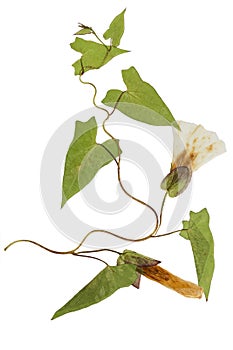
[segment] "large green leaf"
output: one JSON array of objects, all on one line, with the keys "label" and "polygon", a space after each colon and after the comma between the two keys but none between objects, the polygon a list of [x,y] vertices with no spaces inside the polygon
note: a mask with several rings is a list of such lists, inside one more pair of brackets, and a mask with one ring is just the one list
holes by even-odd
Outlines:
[{"label": "large green leaf", "polygon": [[65,165],[63,179],[63,185],[62,208],[68,200],[86,186],[95,176],[99,169],[111,162],[113,159],[112,155],[117,158],[118,154],[118,147],[116,141],[111,139],[106,141],[101,145],[96,143],[97,128],[96,119],[93,117],[86,122],[76,121],[75,132],[74,137],[66,155]]},{"label": "large green leaf", "polygon": [[121,38],[124,32],[124,14],[126,10],[126,9],[114,18],[110,25],[108,30],[104,33],[103,37],[106,39],[107,39],[111,38],[112,42],[112,45],[116,47],[119,46]]},{"label": "large green leaf", "polygon": [[204,209],[199,212],[190,212],[190,221],[183,221],[183,228],[188,230],[181,232],[181,236],[185,238],[190,240],[193,252],[197,274],[198,280],[198,284],[203,288],[205,295],[207,301],[214,270],[214,244],[213,237],[211,231],[209,227],[209,215],[207,209]]},{"label": "large green leaf", "polygon": [[93,41],[89,41],[78,37],[76,37],[75,41],[70,44],[72,49],[78,52],[82,53],[81,59],[77,60],[73,65],[75,69],[75,75],[79,75],[89,70],[93,69],[97,69],[101,67],[107,63],[113,58],[121,54],[128,52],[127,50],[123,50],[115,47],[107,46],[98,43]]},{"label": "large green leaf", "polygon": [[167,106],[166,105],[153,87],[148,83],[143,81],[137,71],[134,67],[130,67],[130,68],[126,70],[122,70],[122,74],[123,80],[127,88],[127,91],[115,90],[109,90],[106,95],[102,102],[106,105],[113,107],[116,105],[116,108],[128,116],[139,121],[149,124],[153,125],[162,126],[171,125],[179,129],[179,127]]},{"label": "large green leaf", "polygon": [[52,319],[54,319],[63,315],[70,312],[77,311],[97,303],[105,299],[113,294],[117,290],[121,288],[130,286],[134,282],[137,277],[136,272],[136,266],[132,265],[123,265],[119,266],[108,266],[103,270],[88,284],[81,290],[69,301],[61,308],[55,313]]}]

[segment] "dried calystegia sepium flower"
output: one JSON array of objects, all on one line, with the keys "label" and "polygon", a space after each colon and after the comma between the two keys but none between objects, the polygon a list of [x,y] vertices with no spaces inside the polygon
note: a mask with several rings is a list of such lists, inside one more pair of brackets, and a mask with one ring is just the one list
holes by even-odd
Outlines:
[{"label": "dried calystegia sepium flower", "polygon": [[176,168],[180,166],[184,166],[188,167],[192,171],[198,170],[201,166],[217,156],[220,155],[226,151],[225,145],[223,141],[219,139],[216,133],[211,131],[206,130],[202,125],[195,125],[197,124],[181,121],[177,121],[178,124],[181,130],[173,129],[174,139],[173,148],[173,152],[172,169]]},{"label": "dried calystegia sepium flower", "polygon": [[170,173],[164,178],[161,185],[162,189],[167,190],[170,197],[175,197],[185,191],[192,177],[192,172],[200,168],[201,166],[217,156],[225,152],[226,150],[224,142],[218,138],[217,134],[214,132],[206,130],[203,126],[192,123],[181,121],[176,122],[180,126],[180,130],[173,128],[173,156]]}]

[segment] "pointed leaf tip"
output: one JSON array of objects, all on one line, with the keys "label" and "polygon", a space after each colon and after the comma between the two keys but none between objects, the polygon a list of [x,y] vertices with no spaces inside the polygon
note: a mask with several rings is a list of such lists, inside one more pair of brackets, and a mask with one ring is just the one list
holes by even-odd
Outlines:
[{"label": "pointed leaf tip", "polygon": [[109,27],[103,35],[104,39],[111,39],[112,43],[113,46],[115,47],[119,46],[121,38],[122,38],[124,31],[124,16],[126,9],[124,9],[121,13],[114,18]]},{"label": "pointed leaf tip", "polygon": [[209,293],[215,265],[214,258],[214,242],[212,234],[209,225],[209,215],[206,207],[199,212],[196,213],[191,211],[190,214],[190,221],[183,221],[183,228],[189,230],[181,232],[181,236],[185,238],[190,240],[194,257],[199,286],[203,288],[206,300],[208,300]]},{"label": "pointed leaf tip", "polygon": [[130,265],[122,265],[120,266],[108,266],[104,269],[90,282],[82,289],[78,293],[53,315],[52,320],[57,318],[67,313],[77,311],[90,306],[94,304],[98,303],[103,300],[110,296],[116,291],[121,288],[130,286],[137,280],[136,266]]},{"label": "pointed leaf tip", "polygon": [[126,91],[116,90],[109,90],[102,102],[106,105],[112,107],[117,106],[115,107],[130,118],[152,125],[161,126],[172,126],[178,128],[180,128],[171,113],[169,109],[153,87],[149,84],[141,79],[140,75],[134,67],[131,67],[126,70],[122,70],[122,77],[127,89]]}]

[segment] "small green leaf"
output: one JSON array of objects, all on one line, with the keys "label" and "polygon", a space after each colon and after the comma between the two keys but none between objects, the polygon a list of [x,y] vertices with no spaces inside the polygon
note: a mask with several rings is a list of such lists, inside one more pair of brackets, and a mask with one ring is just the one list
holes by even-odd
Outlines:
[{"label": "small green leaf", "polygon": [[71,43],[71,48],[78,52],[82,53],[81,59],[77,60],[73,65],[75,71],[75,75],[79,75],[92,69],[98,69],[107,63],[113,58],[121,54],[128,52],[129,51],[97,43],[93,41],[90,41],[77,37],[73,43]]},{"label": "small green leaf", "polygon": [[124,14],[126,10],[125,8],[125,10],[115,17],[111,23],[108,30],[105,32],[103,36],[106,40],[110,38],[112,39],[112,45],[116,47],[119,46],[121,38],[124,32]]},{"label": "small green leaf", "polygon": [[82,35],[91,34],[92,33],[92,29],[87,27],[85,28],[83,28],[79,30],[79,31],[74,34],[75,35]]},{"label": "small green leaf", "polygon": [[183,221],[183,228],[188,230],[181,233],[182,237],[186,238],[186,232],[189,239],[192,247],[198,279],[198,283],[203,289],[207,301],[214,270],[214,244],[213,237],[211,231],[209,227],[209,215],[207,209],[204,209],[199,212],[190,212],[190,221]]},{"label": "small green leaf", "polygon": [[130,286],[137,278],[136,270],[136,266],[130,265],[123,265],[119,266],[108,266],[103,270],[88,284],[81,290],[69,301],[61,308],[55,313],[52,319],[59,317],[67,313],[77,311],[97,303],[105,299],[113,294],[117,290],[121,288]]},{"label": "small green leaf", "polygon": [[117,264],[117,265],[126,264],[132,264],[138,266],[136,267],[150,266],[154,266],[160,263],[160,261],[154,259],[143,255],[133,251],[129,250],[124,250],[122,254],[118,257]]},{"label": "small green leaf", "polygon": [[174,198],[183,193],[188,186],[190,182],[192,175],[192,173],[187,166],[181,166],[174,169],[162,180],[161,187],[162,189],[167,191],[170,197]]},{"label": "small green leaf", "polygon": [[[112,107],[117,106],[115,107],[129,117],[142,122],[153,125],[162,126],[167,126],[165,125],[173,126],[179,129],[179,127],[167,106],[166,105],[153,87],[149,84],[143,81],[135,68],[133,66],[127,70],[122,70],[122,74],[123,80],[127,88],[127,91],[115,90],[109,90],[106,95],[102,102],[106,105]],[[119,103],[116,105],[117,101]]]},{"label": "small green leaf", "polygon": [[94,177],[101,168],[111,162],[113,159],[112,155],[117,158],[118,154],[118,147],[116,141],[110,139],[106,141],[101,145],[96,143],[97,128],[96,119],[93,117],[86,122],[76,121],[75,134],[67,153],[65,163],[62,189],[63,187],[62,208],[68,200],[86,186]]}]

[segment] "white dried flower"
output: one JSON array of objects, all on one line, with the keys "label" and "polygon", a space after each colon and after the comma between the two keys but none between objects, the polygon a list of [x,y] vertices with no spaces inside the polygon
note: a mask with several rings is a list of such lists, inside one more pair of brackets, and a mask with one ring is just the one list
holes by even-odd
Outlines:
[{"label": "white dried flower", "polygon": [[177,122],[180,127],[180,131],[174,129],[174,140],[173,153],[172,170],[180,166],[184,166],[188,167],[192,171],[194,171],[207,162],[217,156],[225,152],[226,150],[224,142],[218,139],[217,133],[206,130],[202,125],[198,125],[191,123],[180,121]]}]

